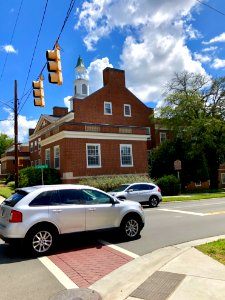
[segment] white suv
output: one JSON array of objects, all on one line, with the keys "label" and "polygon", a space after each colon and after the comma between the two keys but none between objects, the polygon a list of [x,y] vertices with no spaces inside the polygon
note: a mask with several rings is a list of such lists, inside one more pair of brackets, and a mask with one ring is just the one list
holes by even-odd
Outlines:
[{"label": "white suv", "polygon": [[121,200],[123,199],[127,199],[138,202],[143,203],[148,203],[150,207],[157,207],[160,201],[161,202],[162,201],[162,197],[160,188],[156,185],[153,183],[149,183],[139,182],[141,183],[123,184],[121,185],[117,188],[108,193],[109,194]]},{"label": "white suv", "polygon": [[42,255],[48,253],[54,245],[58,235],[67,233],[88,231],[115,228],[119,228],[126,238],[133,239],[138,236],[144,225],[144,214],[140,204],[129,201],[121,201],[100,190],[88,186],[78,185],[65,185],[60,185],[36,186],[17,189],[15,193],[3,202],[0,206],[0,237],[5,241],[10,243],[19,239],[23,239],[32,252],[37,255]]}]

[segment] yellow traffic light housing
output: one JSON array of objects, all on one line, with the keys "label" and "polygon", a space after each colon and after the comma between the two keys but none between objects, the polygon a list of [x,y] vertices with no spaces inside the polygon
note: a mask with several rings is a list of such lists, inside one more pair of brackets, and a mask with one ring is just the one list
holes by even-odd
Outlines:
[{"label": "yellow traffic light housing", "polygon": [[33,81],[32,85],[33,87],[34,104],[34,106],[38,106],[43,107],[45,106],[44,95],[43,82],[43,78],[44,77],[40,76],[40,80],[38,81]]},{"label": "yellow traffic light housing", "polygon": [[46,57],[48,61],[47,66],[48,71],[50,72],[48,78],[49,82],[55,84],[62,85],[63,80],[62,77],[62,72],[60,56],[60,48],[57,42],[56,41],[56,45],[55,50],[47,50],[46,53]]}]

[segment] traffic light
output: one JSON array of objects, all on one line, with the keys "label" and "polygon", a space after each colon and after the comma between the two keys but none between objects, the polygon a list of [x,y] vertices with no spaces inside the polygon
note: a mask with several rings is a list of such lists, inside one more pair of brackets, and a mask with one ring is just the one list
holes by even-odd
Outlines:
[{"label": "traffic light", "polygon": [[62,77],[62,72],[60,56],[60,48],[57,42],[56,41],[55,50],[47,50],[46,53],[46,57],[48,62],[47,64],[47,68],[50,73],[49,74],[48,79],[50,83],[59,84],[57,85],[62,85],[63,80]]},{"label": "traffic light", "polygon": [[33,87],[34,104],[34,106],[38,106],[43,107],[45,106],[44,96],[43,83],[43,78],[44,77],[40,76],[40,80],[38,81],[33,81],[32,85]]}]

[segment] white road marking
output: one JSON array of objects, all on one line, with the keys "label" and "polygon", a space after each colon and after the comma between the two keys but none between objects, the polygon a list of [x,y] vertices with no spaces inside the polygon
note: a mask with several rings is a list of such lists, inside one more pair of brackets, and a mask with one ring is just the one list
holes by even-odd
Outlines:
[{"label": "white road marking", "polygon": [[170,209],[157,209],[163,211],[174,212],[184,214],[194,215],[201,216],[207,216],[216,215],[225,214],[225,211],[210,212],[206,213],[199,213],[187,211],[178,210]]},{"label": "white road marking", "polygon": [[66,289],[70,289],[79,288],[63,271],[59,268],[47,257],[41,257],[37,259],[53,274],[56,278]]},{"label": "white road marking", "polygon": [[174,212],[184,214],[189,214],[191,215],[204,216],[208,214],[200,213],[192,212],[179,210],[165,209],[158,209],[162,211]]},{"label": "white road marking", "polygon": [[113,249],[118,251],[129,256],[133,258],[137,258],[140,256],[134,253],[124,249],[118,246],[111,244],[106,241],[102,240],[99,240],[100,244],[101,242],[102,244],[112,248]]}]

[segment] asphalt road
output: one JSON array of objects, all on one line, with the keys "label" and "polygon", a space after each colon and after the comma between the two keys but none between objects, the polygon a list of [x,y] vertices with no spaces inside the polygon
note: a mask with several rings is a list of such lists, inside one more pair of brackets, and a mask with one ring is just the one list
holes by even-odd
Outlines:
[{"label": "asphalt road", "polygon": [[[141,233],[141,237],[135,241],[125,242],[119,239],[116,233],[87,234],[77,235],[72,239],[67,237],[63,241],[59,246],[59,251],[72,251],[83,246],[88,247],[88,244],[99,239],[105,240],[111,243],[136,254],[141,255],[148,253],[160,248],[193,240],[203,238],[225,234],[225,197],[219,199],[182,202],[162,203],[156,208],[144,208],[146,219],[146,225]],[[60,284],[38,259],[32,259],[21,250],[9,247],[0,240],[0,300],[19,300],[23,299],[26,300],[33,299],[31,300],[49,299],[49,297],[64,289],[64,286]]]}]

